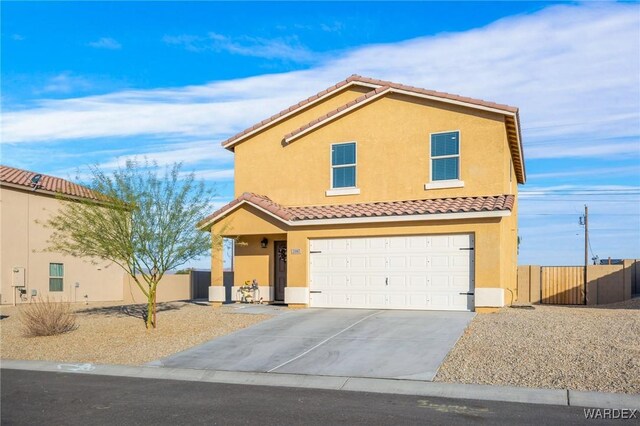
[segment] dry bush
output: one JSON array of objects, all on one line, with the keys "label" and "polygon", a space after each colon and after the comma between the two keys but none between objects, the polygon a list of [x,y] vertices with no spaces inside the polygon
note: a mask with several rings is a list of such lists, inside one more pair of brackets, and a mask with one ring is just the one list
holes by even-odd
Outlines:
[{"label": "dry bush", "polygon": [[24,335],[29,337],[42,336],[51,336],[65,333],[76,329],[76,315],[72,312],[71,307],[69,302],[57,302],[48,298],[23,306],[21,310],[20,320],[23,326]]}]

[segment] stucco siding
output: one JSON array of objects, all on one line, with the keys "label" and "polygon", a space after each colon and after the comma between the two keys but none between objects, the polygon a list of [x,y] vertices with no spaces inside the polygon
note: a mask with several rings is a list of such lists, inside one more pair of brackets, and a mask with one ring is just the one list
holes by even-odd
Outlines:
[{"label": "stucco siding", "polygon": [[[375,223],[337,226],[328,225],[291,228],[285,233],[241,235],[236,246],[234,269],[236,277],[236,285],[247,279],[257,278],[261,285],[273,283],[273,240],[286,240],[288,246],[287,287],[308,287],[309,277],[309,240],[316,238],[329,238],[415,235],[462,234],[472,233],[475,237],[474,264],[475,288],[516,288],[514,256],[510,253],[514,248],[513,237],[513,219],[509,217],[499,218],[472,219],[449,221],[411,222],[397,223]],[[239,231],[243,232],[263,226],[265,220],[249,211],[244,205],[230,214],[213,228],[214,233],[226,223],[239,223],[235,217],[241,218],[243,226]],[[222,285],[222,273],[221,262],[213,260],[212,269],[214,278],[213,285]],[[267,248],[260,247],[260,241],[265,236],[270,241]],[[235,234],[234,228],[229,225],[229,237]],[[221,259],[222,253],[214,253],[214,258]],[[299,249],[299,254],[291,254],[294,249]],[[510,296],[506,294],[506,300],[510,301]]]},{"label": "stucco siding", "polygon": [[[247,192],[263,195],[286,207],[324,205],[518,194],[517,180],[508,140],[504,114],[487,111],[394,93],[382,96],[327,122],[287,143],[283,141],[285,135],[355,98],[367,90],[347,89],[248,138],[235,146],[235,197]],[[273,285],[273,240],[286,239],[288,248],[287,265],[287,288],[298,291],[309,286],[309,243],[312,239],[416,235],[473,234],[475,242],[473,276],[475,289],[484,289],[483,295],[496,294],[495,299],[510,305],[517,297],[517,253],[518,210],[517,199],[508,217],[424,221],[371,223],[293,227],[252,206],[242,205],[219,220],[211,227],[211,232],[237,238],[246,245],[236,245],[235,262],[236,284],[255,278],[263,285]],[[436,189],[431,184],[431,134],[459,131],[459,183]],[[360,192],[339,196],[326,193],[331,189],[331,145],[344,142],[356,142],[356,187]],[[214,247],[212,258],[212,286],[222,286],[223,252]],[[271,242],[267,248],[260,247],[260,240],[265,237]]]},{"label": "stucco siding", "polygon": [[259,133],[234,147],[235,158],[234,171],[235,197],[246,191],[258,192],[258,189],[252,189],[256,183],[265,179],[270,183],[274,183],[284,170],[288,170],[292,165],[288,165],[286,169],[278,168],[282,163],[280,159],[273,158],[276,154],[280,155],[278,148],[282,148],[282,141],[285,134],[357,98],[371,89],[356,86],[352,86],[347,89],[342,90],[320,102],[297,113]]},{"label": "stucco siding", "polygon": [[[286,146],[282,146],[282,136],[298,124],[285,122],[236,146],[235,186],[236,195],[246,191],[267,195],[276,202],[288,206],[345,203],[504,194],[510,192],[509,171],[510,154],[507,146],[504,119],[498,114],[397,95],[391,95],[374,101],[306,135]],[[460,176],[464,183],[464,188],[430,189],[425,191],[424,184],[430,181],[430,133],[460,130]],[[331,143],[350,141],[357,142],[357,187],[361,189],[361,194],[337,197],[324,195],[330,189],[331,173],[330,155]]]},{"label": "stucco siding", "polygon": [[[50,233],[43,225],[53,213],[59,209],[60,201],[53,197],[6,187],[2,187],[0,191],[1,229],[1,241],[0,302],[4,304],[13,303],[14,288],[12,284],[13,267],[21,267],[26,269],[26,283],[27,297],[31,297],[32,290],[36,290],[39,298],[49,296],[57,300],[78,301],[113,301],[122,300],[123,296],[122,286],[123,272],[119,266],[107,261],[96,259],[93,264],[89,259],[80,259],[58,253],[45,252]],[[60,263],[64,264],[63,291],[49,291],[49,263]]]}]

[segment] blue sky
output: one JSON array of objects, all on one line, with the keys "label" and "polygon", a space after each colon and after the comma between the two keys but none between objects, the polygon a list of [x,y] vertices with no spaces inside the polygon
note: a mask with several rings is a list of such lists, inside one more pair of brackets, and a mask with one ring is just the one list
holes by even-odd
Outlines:
[{"label": "blue sky", "polygon": [[1,57],[2,163],[69,178],[81,177],[87,165],[98,163],[109,169],[129,158],[146,156],[162,164],[177,161],[218,189],[217,206],[231,200],[233,189],[233,155],[219,148],[219,141],[353,73],[520,106],[528,181],[520,190],[520,264],[579,264],[583,260],[582,229],[577,222],[586,202],[590,207],[591,249],[602,258],[640,257],[640,8],[638,3],[593,2],[585,3],[522,2],[326,3],[250,3],[2,2]]}]

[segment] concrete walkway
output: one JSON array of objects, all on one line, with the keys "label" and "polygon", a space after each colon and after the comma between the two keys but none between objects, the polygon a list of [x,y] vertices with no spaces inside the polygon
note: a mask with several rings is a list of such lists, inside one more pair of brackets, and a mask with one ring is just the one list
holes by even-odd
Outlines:
[{"label": "concrete walkway", "polygon": [[475,314],[469,312],[393,311],[342,309],[307,309],[283,314],[245,329],[213,340],[150,364],[161,367],[204,369],[224,371],[271,372],[309,375],[404,379],[419,380],[433,380],[441,363],[462,334]]},{"label": "concrete walkway", "polygon": [[321,389],[434,397],[455,398],[486,401],[497,401],[596,408],[608,408],[634,410],[640,410],[640,395],[590,392],[584,392],[565,389],[542,389],[417,381],[342,377],[312,376],[287,374],[236,372],[148,367],[62,363],[38,361],[1,360],[0,368],[5,369],[129,377],[144,379],[160,379],[215,383]]}]

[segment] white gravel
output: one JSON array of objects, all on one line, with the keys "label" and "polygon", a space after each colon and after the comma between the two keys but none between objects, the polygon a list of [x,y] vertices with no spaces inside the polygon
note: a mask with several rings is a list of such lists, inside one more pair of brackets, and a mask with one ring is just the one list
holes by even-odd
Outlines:
[{"label": "white gravel", "polygon": [[73,309],[77,312],[77,319],[78,328],[74,331],[56,336],[34,337],[24,337],[19,319],[20,307],[4,306],[0,307],[0,314],[8,316],[0,321],[0,357],[4,359],[39,360],[137,365],[161,358],[209,340],[255,324],[271,317],[271,315],[234,313],[206,305],[199,305],[181,302],[159,303],[158,322],[158,330],[146,330],[143,322],[139,315],[140,306],[125,307],[106,303],[86,306],[82,304],[74,305]]},{"label": "white gravel", "polygon": [[435,381],[550,388],[567,388],[576,390],[630,393],[640,393],[640,298],[625,302],[595,307],[537,306],[532,310],[505,308],[496,313],[477,315],[454,348],[446,358],[436,377]]}]

